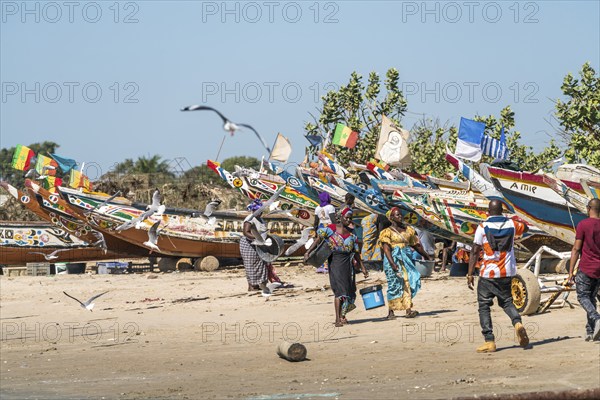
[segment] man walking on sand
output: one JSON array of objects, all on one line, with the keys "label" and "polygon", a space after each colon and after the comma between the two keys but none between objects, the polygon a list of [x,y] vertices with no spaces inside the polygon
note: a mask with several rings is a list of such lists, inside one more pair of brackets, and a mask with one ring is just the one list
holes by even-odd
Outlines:
[{"label": "man walking on sand", "polygon": [[581,256],[579,263],[579,269],[575,278],[577,297],[580,304],[587,314],[586,334],[585,341],[595,341],[600,340],[600,315],[596,308],[596,299],[600,286],[600,199],[593,199],[589,201],[587,208],[589,218],[583,220],[577,225],[576,232],[576,240],[571,251],[571,255],[569,273],[569,284],[573,283],[574,268],[577,261]]},{"label": "man walking on sand", "polygon": [[477,287],[478,310],[481,328],[486,343],[477,348],[477,352],[484,353],[496,351],[496,347],[490,310],[494,297],[498,298],[498,303],[510,318],[521,346],[526,348],[530,342],[522,322],[521,317],[513,303],[511,291],[511,278],[516,275],[516,260],[514,254],[514,239],[527,232],[528,228],[524,223],[507,218],[502,215],[502,202],[498,200],[493,200],[489,202],[488,217],[476,230],[467,276],[468,287],[473,291],[474,285],[473,271],[483,249],[483,255],[480,267],[480,274]]}]

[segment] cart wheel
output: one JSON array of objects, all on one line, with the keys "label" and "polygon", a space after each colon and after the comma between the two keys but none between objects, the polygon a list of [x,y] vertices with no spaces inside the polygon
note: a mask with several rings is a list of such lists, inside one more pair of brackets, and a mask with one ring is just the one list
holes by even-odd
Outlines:
[{"label": "cart wheel", "polygon": [[514,304],[520,315],[528,315],[536,313],[540,304],[541,293],[539,283],[537,278],[529,269],[519,269],[516,276],[512,278],[511,286],[511,290]]},{"label": "cart wheel", "polygon": [[217,270],[219,267],[219,262],[217,258],[213,256],[207,256],[205,257],[196,259],[194,263],[194,269],[197,271],[206,271],[208,272]]},{"label": "cart wheel", "polygon": [[191,258],[182,258],[177,261],[176,267],[178,271],[190,271],[194,269],[193,263]]},{"label": "cart wheel", "polygon": [[179,258],[161,257],[158,263],[158,267],[161,272],[171,272],[176,270],[177,265]]}]

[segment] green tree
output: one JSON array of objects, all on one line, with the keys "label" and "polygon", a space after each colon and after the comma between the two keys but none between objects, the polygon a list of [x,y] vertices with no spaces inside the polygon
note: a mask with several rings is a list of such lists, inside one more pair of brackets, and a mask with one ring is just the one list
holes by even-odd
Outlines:
[{"label": "green tree", "polygon": [[579,73],[580,79],[574,78],[570,72],[564,79],[561,89],[567,100],[562,102],[559,98],[556,102],[556,117],[562,128],[560,134],[569,146],[565,154],[568,162],[577,162],[584,160],[591,165],[600,168],[600,77],[587,61],[582,67]]},{"label": "green tree", "polygon": [[[341,87],[336,91],[331,91],[322,97],[323,103],[319,118],[314,118],[314,123],[306,123],[305,128],[306,134],[317,135],[330,142],[337,123],[342,123],[360,134],[360,139],[354,149],[350,149],[330,144],[326,150],[335,155],[342,164],[346,164],[351,160],[364,163],[374,156],[380,127],[379,122],[383,113],[401,128],[401,119],[405,112],[407,104],[399,85],[399,73],[396,69],[392,68],[387,71],[384,83],[385,95],[381,93],[382,89],[379,75],[374,72],[370,72],[366,87],[364,84],[362,76],[355,72],[352,73],[348,84]],[[309,153],[315,155],[317,148],[310,146]]]}]

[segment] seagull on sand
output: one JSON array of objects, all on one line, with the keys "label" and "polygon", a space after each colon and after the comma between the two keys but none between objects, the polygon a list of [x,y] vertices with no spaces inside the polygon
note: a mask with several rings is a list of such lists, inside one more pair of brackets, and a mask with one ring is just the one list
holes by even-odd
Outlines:
[{"label": "seagull on sand", "polygon": [[92,297],[86,301],[82,302],[76,298],[70,295],[63,291],[64,294],[68,297],[78,302],[81,306],[83,308],[92,312],[94,305],[93,301],[99,297],[109,292],[107,291],[99,294]]},{"label": "seagull on sand", "polygon": [[152,226],[148,232],[148,241],[144,242],[143,244],[151,249],[150,253],[152,253],[152,251],[160,252],[160,250],[157,244],[158,237],[158,233],[157,231],[159,224],[160,226],[161,221],[160,220],[155,223]]},{"label": "seagull on sand", "polygon": [[219,111],[214,108],[206,106],[196,105],[189,106],[185,107],[180,111],[199,111],[206,110],[215,112],[222,120],[224,124],[223,129],[227,131],[233,136],[235,132],[241,129],[241,127],[249,129],[253,131],[267,151],[271,154],[271,150],[262,136],[251,126],[247,124],[239,123],[235,123],[231,121],[226,117]]},{"label": "seagull on sand", "polygon": [[126,222],[118,226],[115,230],[120,231],[128,229],[134,226],[139,229],[141,223],[151,216],[155,215],[159,216],[163,214],[165,210],[165,206],[161,204],[160,190],[156,189],[152,197],[152,203],[148,206],[146,211],[136,218]]},{"label": "seagull on sand", "polygon": [[61,252],[67,251],[70,249],[58,249],[49,254],[47,254],[40,252],[29,252],[29,254],[39,254],[43,256],[44,256],[45,260],[48,261],[54,260],[59,258],[59,256],[57,254]]}]

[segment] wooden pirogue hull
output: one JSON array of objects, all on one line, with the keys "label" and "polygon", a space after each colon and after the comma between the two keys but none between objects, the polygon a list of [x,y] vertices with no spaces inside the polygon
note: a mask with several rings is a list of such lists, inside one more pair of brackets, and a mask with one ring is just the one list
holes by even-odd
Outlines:
[{"label": "wooden pirogue hull", "polygon": [[[153,224],[160,220],[159,230],[164,229],[159,236],[157,244],[161,254],[177,257],[185,257],[198,258],[210,255],[217,257],[240,257],[239,246],[239,239],[242,235],[243,220],[248,213],[232,212],[214,212],[212,216],[216,217],[216,223],[210,224],[195,212],[191,210],[180,210],[176,213],[166,210],[162,216],[152,216],[140,224],[140,229],[132,228],[118,232],[114,229],[123,223],[133,220],[146,210],[142,205],[131,205],[117,204],[110,202],[96,209],[108,196],[99,194],[90,194],[80,193],[69,189],[61,188],[61,194],[75,212],[86,218],[90,225],[108,235],[114,235],[130,243],[140,246],[148,240],[148,231]],[[280,236],[284,239],[293,240],[298,238],[302,228],[301,224],[292,222],[283,217],[275,216],[267,220],[267,225],[271,232]]]},{"label": "wooden pirogue hull", "polygon": [[90,246],[67,231],[45,222],[16,222],[0,221],[0,265],[24,265],[30,262],[47,262],[42,254],[32,254],[32,252],[40,252],[48,255],[56,250],[65,250],[57,254],[58,258],[51,262],[65,262],[84,261],[121,258],[119,253],[109,251],[105,254],[102,249]]},{"label": "wooden pirogue hull", "polygon": [[[484,166],[497,189],[502,192],[503,196],[512,206],[520,217],[565,242],[571,244],[575,243],[575,229],[578,223],[587,217],[544,183],[542,175],[511,171],[492,167]],[[583,187],[577,182],[563,181],[565,185],[583,194]]]},{"label": "wooden pirogue hull", "polygon": [[[73,233],[81,239],[89,243],[95,243],[100,239],[97,231],[95,232],[86,220],[72,210],[66,202],[57,194],[52,193],[29,180],[25,180],[25,184],[31,197],[37,200],[40,209],[36,214],[42,218],[56,225]],[[107,249],[121,258],[132,257],[144,257],[148,255],[147,249],[132,244],[117,237],[110,235],[103,235]]]}]

